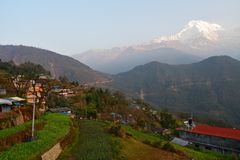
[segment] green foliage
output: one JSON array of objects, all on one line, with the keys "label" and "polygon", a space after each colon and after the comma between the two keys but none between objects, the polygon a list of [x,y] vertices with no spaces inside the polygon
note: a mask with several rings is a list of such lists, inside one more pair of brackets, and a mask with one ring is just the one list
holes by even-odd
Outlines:
[{"label": "green foliage", "polygon": [[71,106],[71,104],[70,100],[64,97],[59,96],[54,93],[50,93],[47,98],[47,104],[49,108],[65,107],[67,107]]},{"label": "green foliage", "polygon": [[114,124],[109,127],[109,132],[114,135],[118,137],[125,137],[125,133],[123,129],[122,129],[120,124]]},{"label": "green foliage", "polygon": [[161,119],[160,123],[163,128],[170,129],[168,128],[175,129],[177,127],[177,123],[176,121],[172,116],[172,114],[164,112],[161,112],[160,115]]},{"label": "green foliage", "polygon": [[96,104],[95,103],[91,103],[86,106],[87,117],[90,118],[91,117],[92,118],[96,118],[97,112]]},{"label": "green foliage", "polygon": [[12,147],[8,150],[0,153],[0,159],[3,160],[25,160],[36,159],[36,156],[38,156],[43,153],[48,149],[58,142],[59,139],[63,137],[69,132],[71,124],[69,117],[59,114],[48,114],[43,117],[46,122],[46,124],[42,130],[41,130],[36,133],[36,140],[29,142],[17,144]]},{"label": "green foliage", "polygon": [[137,125],[142,129],[144,129],[146,127],[146,123],[144,119],[140,118],[142,119],[137,120]]},{"label": "green foliage", "polygon": [[[11,135],[21,131],[25,129],[30,126],[31,126],[32,122],[33,121],[28,121],[24,123],[10,128],[5,128],[7,129],[0,130],[0,138],[3,138]],[[40,117],[40,119],[35,120],[35,124],[41,123],[43,121]]]},{"label": "green foliage", "polygon": [[86,116],[87,112],[87,116],[90,117],[96,117],[96,114],[105,112],[106,113],[112,113],[110,112],[121,113],[122,115],[126,114],[127,115],[129,114],[128,109],[128,101],[122,93],[118,92],[113,92],[113,93],[108,90],[104,90],[100,88],[91,88],[83,91],[83,93],[79,96],[81,97],[71,98],[73,99],[73,103],[75,103],[77,107],[74,108],[78,107],[79,103],[83,104],[85,104],[78,108],[78,111],[76,109],[76,113],[81,116]]},{"label": "green foliage", "polygon": [[161,148],[162,144],[163,141],[155,141],[152,143],[149,144],[152,145],[152,146],[157,148]]},{"label": "green foliage", "polygon": [[156,134],[148,133],[149,134],[144,133],[132,128],[133,127],[127,126],[123,126],[123,128],[128,135],[130,135],[138,140],[142,141],[142,142],[146,141],[145,142],[147,141],[151,143],[151,144],[157,141],[161,140],[160,135]]},{"label": "green foliage", "polygon": [[13,63],[15,62],[0,62],[0,69],[5,71],[10,74],[14,76],[15,75],[24,75],[26,78],[31,79],[35,79],[41,74],[50,75],[50,72],[45,70],[42,66],[38,64],[34,64],[30,62],[28,62],[21,64],[18,66]]},{"label": "green foliage", "polygon": [[119,145],[120,145],[117,139],[113,138],[105,129],[106,124],[104,122],[89,120],[83,120],[85,121],[80,121],[79,126],[79,134],[75,146],[73,146],[71,151],[69,151],[68,155],[64,155],[67,157],[62,157],[59,159],[69,159],[90,160],[113,160],[118,158],[119,152]]},{"label": "green foliage", "polygon": [[176,152],[176,150],[174,146],[168,142],[167,142],[163,144],[162,149],[167,150],[165,151]]},{"label": "green foliage", "polygon": [[18,68],[15,74],[19,74],[24,75],[29,79],[37,79],[40,74],[49,75],[50,75],[50,72],[45,70],[41,65],[32,63],[31,62],[27,62],[22,64],[21,64],[16,68]]},{"label": "green foliage", "polygon": [[[162,108],[167,107],[170,111],[179,112],[193,112],[194,117],[205,116],[200,119],[203,123],[216,124],[216,125],[229,124],[235,127],[240,127],[240,119],[239,115],[240,111],[239,105],[240,103],[240,99],[235,97],[240,97],[240,62],[227,56],[218,56],[216,57],[212,57],[200,62],[186,65],[171,65],[154,62],[149,63],[142,66],[139,66],[127,72],[114,76],[113,86],[120,88],[130,94],[134,94],[139,93],[140,90],[143,90],[145,94],[145,100],[154,104]],[[219,120],[218,122],[213,123],[212,119]]]}]

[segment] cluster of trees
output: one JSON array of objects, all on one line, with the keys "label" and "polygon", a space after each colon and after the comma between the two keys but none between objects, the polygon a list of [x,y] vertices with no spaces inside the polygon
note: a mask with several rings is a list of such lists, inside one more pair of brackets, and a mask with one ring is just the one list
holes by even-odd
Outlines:
[{"label": "cluster of trees", "polygon": [[71,99],[64,98],[66,97],[58,96],[58,95],[54,93],[50,93],[47,98],[47,104],[49,108],[55,108],[64,107],[68,107],[72,105],[71,101],[69,100]]},{"label": "cluster of trees", "polygon": [[18,65],[17,65],[12,61],[6,62],[2,62],[0,59],[0,69],[5,71],[11,75],[12,76],[20,75],[24,75],[26,78],[31,79],[37,78],[40,75],[38,74],[50,75],[50,72],[45,70],[41,65],[32,63],[30,62],[26,62],[22,64]]},{"label": "cluster of trees", "polygon": [[81,108],[80,114],[84,115],[85,116],[96,118],[98,112],[99,113],[104,113],[121,112],[125,109],[127,109],[128,103],[128,102],[122,93],[118,92],[113,92],[113,93],[106,89],[107,90],[104,90],[100,88],[91,88],[83,91],[83,92],[80,99],[76,99],[79,101],[80,100],[84,103],[81,103],[85,106]]},{"label": "cluster of trees", "polygon": [[[32,79],[38,79],[40,74],[49,75],[50,75],[50,72],[46,71],[41,65],[34,64],[30,62],[22,63],[24,64],[16,65],[13,61],[7,62],[2,62],[0,58],[0,86],[1,86],[7,90],[8,95],[14,95],[23,96],[23,93],[25,93],[25,86],[28,85],[28,81]],[[22,75],[20,79],[18,75]]]},{"label": "cluster of trees", "polygon": [[75,110],[75,113],[81,117],[96,118],[98,113],[110,115],[110,114],[121,115],[121,119],[122,118],[126,120],[131,120],[135,121],[135,125],[140,129],[148,128],[152,127],[174,128],[177,126],[177,122],[174,117],[170,113],[164,112],[158,112],[157,114],[153,114],[149,105],[140,100],[135,100],[128,98],[120,92],[116,91],[117,92],[112,92],[107,89],[95,88],[91,88],[89,89],[85,89],[77,96],[71,98],[72,105]]}]

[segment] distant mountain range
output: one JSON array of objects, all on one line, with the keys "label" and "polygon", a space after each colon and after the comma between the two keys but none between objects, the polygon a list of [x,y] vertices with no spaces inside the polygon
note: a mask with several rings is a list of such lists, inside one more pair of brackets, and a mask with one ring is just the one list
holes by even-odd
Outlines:
[{"label": "distant mountain range", "polygon": [[172,111],[181,112],[193,113],[198,116],[205,116],[221,120],[230,124],[239,126],[240,122],[240,61],[239,61],[228,56],[214,56],[197,63],[182,65],[170,65],[157,62],[153,62],[139,66],[127,72],[116,75],[112,84],[115,87],[131,94],[140,97],[140,92],[145,100],[154,104],[162,108],[166,108]]},{"label": "distant mountain range", "polygon": [[21,46],[5,45],[0,45],[0,59],[3,61],[14,61],[15,64],[20,64],[28,61],[33,63],[42,65],[45,69],[51,72],[51,74],[54,78],[58,78],[60,76],[65,76],[71,80],[74,81],[78,81],[83,83],[87,83],[102,82],[108,80],[107,76],[99,72],[92,69],[86,65],[70,57],[61,55],[54,52],[42,49],[31,47],[24,46],[20,45]]},{"label": "distant mountain range", "polygon": [[189,22],[181,31],[174,35],[168,36],[163,36],[153,39],[152,41],[145,44],[125,47],[117,47],[110,49],[90,50],[79,54],[73,55],[74,58],[84,63],[97,70],[108,73],[114,74],[127,71],[131,69],[136,66],[148,63],[152,61],[158,61],[163,63],[174,64],[189,64],[201,60],[210,56],[217,55],[222,55],[227,53],[231,56],[235,58],[240,59],[240,53],[239,55],[240,45],[240,29],[227,30],[218,24],[214,24],[210,23],[200,20],[195,20]]}]

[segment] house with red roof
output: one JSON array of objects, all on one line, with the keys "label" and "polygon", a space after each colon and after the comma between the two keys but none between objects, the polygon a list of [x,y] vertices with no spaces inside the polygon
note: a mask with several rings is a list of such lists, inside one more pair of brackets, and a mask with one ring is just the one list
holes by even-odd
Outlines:
[{"label": "house with red roof", "polygon": [[179,133],[179,137],[183,139],[193,143],[195,146],[206,149],[218,151],[223,153],[236,153],[239,157],[240,155],[240,130],[231,128],[226,128],[216,127],[205,125],[200,124],[187,129],[185,128],[178,128]]}]

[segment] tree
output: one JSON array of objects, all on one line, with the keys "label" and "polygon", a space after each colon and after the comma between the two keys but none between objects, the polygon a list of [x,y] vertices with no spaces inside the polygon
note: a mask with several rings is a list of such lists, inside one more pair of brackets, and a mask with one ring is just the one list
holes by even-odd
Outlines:
[{"label": "tree", "polygon": [[91,104],[87,105],[86,110],[87,114],[87,118],[93,117],[91,118],[96,118],[97,114],[97,112],[96,105],[93,103],[89,103]]},{"label": "tree", "polygon": [[67,107],[71,106],[71,103],[67,98],[59,96],[54,93],[50,93],[47,99],[47,104],[49,108],[65,107]]},{"label": "tree", "polygon": [[160,123],[163,128],[168,128],[166,129],[172,128],[173,129],[177,126],[176,121],[177,120],[173,119],[172,115],[168,113],[164,112],[161,112],[160,115],[161,119]]}]

